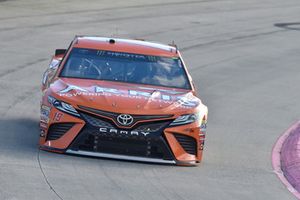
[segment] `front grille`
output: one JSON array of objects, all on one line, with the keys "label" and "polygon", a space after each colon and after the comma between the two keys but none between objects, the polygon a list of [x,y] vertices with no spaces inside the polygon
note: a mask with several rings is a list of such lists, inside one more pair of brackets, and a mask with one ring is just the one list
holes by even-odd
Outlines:
[{"label": "front grille", "polygon": [[131,129],[118,129],[113,123],[106,119],[98,116],[86,113],[80,112],[80,114],[87,123],[69,147],[69,149],[76,151],[80,150],[84,151],[124,155],[154,158],[169,160],[173,160],[173,156],[166,141],[162,135],[163,131],[171,122],[169,119],[168,121],[146,122],[140,123]]},{"label": "front grille", "polygon": [[[82,110],[79,112],[89,112],[99,116],[106,117],[110,118],[113,123],[116,123],[117,121],[117,117],[122,113],[116,113],[100,110],[79,105],[78,107]],[[166,120],[174,116],[172,115],[130,115],[133,117],[133,121],[132,124],[138,123],[138,122],[146,120]],[[115,125],[123,126],[123,125],[118,123]]]},{"label": "front grille", "polygon": [[[94,127],[113,128],[117,128],[110,120],[91,114],[83,112],[80,112],[80,114],[85,121],[90,125]],[[162,121],[146,122],[142,122],[135,126],[131,129],[129,130],[135,131],[139,131],[156,132],[166,127],[170,124],[170,120],[166,120]]]},{"label": "front grille", "polygon": [[144,131],[151,132],[156,132],[163,129],[163,128],[167,127],[170,123],[170,121],[164,121],[162,122],[158,122],[146,123],[139,125],[134,129],[132,130],[137,131],[142,131],[146,132]]},{"label": "front grille", "polygon": [[86,122],[87,122],[91,125],[97,127],[113,128],[114,128],[111,124],[104,120],[99,118],[99,117],[89,114],[81,112],[80,113],[82,117],[83,117]]},{"label": "front grille", "polygon": [[60,138],[61,137],[68,131],[73,127],[74,123],[54,123],[56,124],[52,124],[49,128],[46,138],[47,142],[49,140],[55,140]]},{"label": "front grille", "polygon": [[175,137],[185,151],[190,154],[195,155],[196,155],[197,149],[196,144],[196,140],[192,137],[180,134],[174,134]]},{"label": "front grille", "polygon": [[86,129],[84,129],[81,133],[80,137],[77,138],[70,148],[71,149],[76,151],[80,150],[85,151],[105,153],[113,154],[134,156],[154,158],[158,158],[168,160],[174,160],[167,146],[162,137],[152,138],[144,138],[135,136],[129,137],[131,136],[123,136],[111,134],[109,135],[99,135],[92,132]]}]

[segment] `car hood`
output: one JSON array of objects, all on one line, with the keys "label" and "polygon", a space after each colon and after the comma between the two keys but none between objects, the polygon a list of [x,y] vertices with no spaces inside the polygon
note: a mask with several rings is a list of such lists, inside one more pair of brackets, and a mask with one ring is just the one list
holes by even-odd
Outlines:
[{"label": "car hood", "polygon": [[83,106],[101,110],[119,113],[136,114],[180,114],[189,113],[196,109],[201,103],[200,99],[194,96],[191,90],[161,87],[137,84],[133,84],[110,81],[94,80],[67,78],[62,78],[55,81],[50,87],[50,92],[49,94],[78,108],[78,106]]}]

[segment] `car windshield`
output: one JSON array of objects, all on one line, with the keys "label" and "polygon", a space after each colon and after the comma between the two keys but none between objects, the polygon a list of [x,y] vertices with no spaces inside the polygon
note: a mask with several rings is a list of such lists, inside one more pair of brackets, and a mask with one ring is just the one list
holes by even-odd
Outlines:
[{"label": "car windshield", "polygon": [[167,57],[153,56],[120,52],[104,51],[100,50],[77,48],[73,48],[60,75],[62,77],[76,78],[91,79],[124,82],[129,83],[144,84],[161,86],[187,89],[191,89],[188,79],[181,60],[177,57]]}]

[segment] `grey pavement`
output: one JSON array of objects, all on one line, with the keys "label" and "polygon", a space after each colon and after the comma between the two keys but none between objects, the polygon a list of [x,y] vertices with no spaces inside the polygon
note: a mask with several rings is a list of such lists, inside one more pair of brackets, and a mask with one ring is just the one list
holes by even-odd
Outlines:
[{"label": "grey pavement", "polygon": [[[0,7],[0,200],[20,200],[61,199],[66,200],[79,199],[90,200],[101,199],[188,200],[196,199],[207,200],[225,199],[236,200],[284,200],[295,199],[278,179],[273,171],[271,163],[271,151],[276,139],[292,124],[300,118],[300,65],[300,0],[253,0],[249,1],[229,0],[201,0],[197,1],[169,0],[140,1],[136,0],[119,1],[97,0],[84,1],[50,0],[46,1],[22,0],[0,0]],[[42,73],[46,68],[55,49],[66,47],[76,34],[82,34],[138,38],[166,43],[177,42],[192,75],[200,97],[209,109],[208,132],[203,161],[198,167],[181,167],[72,156],[38,151],[40,86]],[[285,23],[296,23],[291,25]]]}]

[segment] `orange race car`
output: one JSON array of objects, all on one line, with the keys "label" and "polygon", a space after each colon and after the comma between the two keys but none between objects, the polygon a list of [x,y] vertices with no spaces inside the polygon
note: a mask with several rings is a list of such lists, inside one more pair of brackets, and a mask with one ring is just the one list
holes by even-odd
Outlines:
[{"label": "orange race car", "polygon": [[135,40],[87,36],[76,36],[67,50],[63,49],[57,49],[48,69],[43,76],[40,126],[41,130],[39,145],[41,149],[56,152],[139,161],[163,163],[171,163],[181,165],[192,165],[201,162],[205,136],[207,119],[207,108],[196,95],[191,77],[188,73],[177,47],[173,45],[166,45],[139,40]]}]

